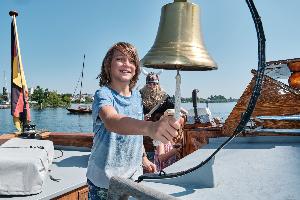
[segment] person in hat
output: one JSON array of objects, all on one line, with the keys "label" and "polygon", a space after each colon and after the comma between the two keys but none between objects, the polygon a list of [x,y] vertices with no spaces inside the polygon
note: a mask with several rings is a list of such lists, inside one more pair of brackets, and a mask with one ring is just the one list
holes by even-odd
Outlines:
[{"label": "person in hat", "polygon": [[[144,87],[140,90],[141,95],[143,104],[143,111],[145,116],[146,114],[146,120],[153,121],[158,121],[163,114],[167,109],[174,109],[174,102],[172,98],[162,89],[159,83],[159,73],[156,73],[152,72],[148,73],[146,72],[147,76],[146,77],[146,83]],[[165,97],[166,95],[166,99],[160,105],[151,115],[147,117],[147,114],[159,103],[161,99]]]},{"label": "person in hat", "polygon": [[[146,76],[146,83],[144,87],[140,91],[142,99],[144,115],[148,118],[145,120],[154,121],[158,121],[167,109],[174,109],[174,102],[172,98],[162,89],[159,83],[159,75],[161,72],[158,73],[142,71]],[[178,160],[181,156],[182,147],[181,144],[175,144],[173,149],[173,145],[170,141],[164,144],[160,143],[155,147],[154,152],[154,164],[156,165],[156,169],[159,171],[172,164]],[[152,114],[147,116],[148,113],[160,102],[160,106]],[[161,103],[160,101],[164,98],[166,99]]]}]

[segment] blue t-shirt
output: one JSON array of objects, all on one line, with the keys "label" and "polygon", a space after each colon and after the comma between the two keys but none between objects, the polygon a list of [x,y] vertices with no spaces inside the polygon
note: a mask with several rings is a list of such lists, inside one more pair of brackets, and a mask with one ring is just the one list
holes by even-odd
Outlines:
[{"label": "blue t-shirt", "polygon": [[94,135],[93,144],[87,170],[87,178],[95,185],[102,188],[108,188],[109,180],[112,176],[118,176],[131,179],[136,180],[138,176],[142,175],[142,165],[143,139],[142,135],[123,135],[113,132],[108,131],[105,127],[103,122],[99,116],[99,112],[102,107],[109,105],[114,107],[119,114],[122,114],[133,118],[142,120],[143,116],[142,103],[140,93],[136,90],[132,91],[131,97],[126,97],[119,94],[114,90],[108,87],[104,86],[96,91],[92,108],[93,128]]}]

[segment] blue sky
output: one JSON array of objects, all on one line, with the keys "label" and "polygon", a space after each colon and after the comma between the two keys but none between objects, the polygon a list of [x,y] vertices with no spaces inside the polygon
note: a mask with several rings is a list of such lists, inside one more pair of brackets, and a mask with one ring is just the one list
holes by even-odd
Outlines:
[{"label": "blue sky", "polygon": [[[101,1],[97,0],[26,0],[0,0],[0,83],[1,89],[4,84],[3,71],[6,71],[8,86],[10,81],[10,27],[11,17],[7,14],[11,10],[17,10],[19,14],[17,21],[22,58],[28,86],[33,87],[39,85],[43,88],[48,88],[62,93],[73,92],[81,71],[83,56],[85,52],[86,57],[83,87],[83,92],[92,93],[98,88],[97,75],[100,71],[100,65],[107,50],[113,43],[120,41],[126,41],[136,45],[141,58],[146,54],[153,44],[158,27],[161,7],[165,4],[172,2],[167,0],[153,0],[149,1],[133,0],[128,1],[120,0]],[[190,97],[194,88],[200,89],[199,96],[206,98],[212,94],[219,94],[229,97],[239,98],[252,77],[250,70],[257,67],[257,42],[255,28],[246,4],[244,0],[195,0],[190,2],[200,5],[201,11],[200,15],[202,31],[206,47],[218,65],[218,70],[203,72],[181,72],[182,78],[182,97]],[[300,0],[266,0],[260,1],[256,0],[255,3],[263,22],[266,38],[266,55],[267,61],[300,57],[300,30],[299,26],[300,14]],[[164,71],[160,77],[163,88],[170,94],[174,94],[176,71]],[[138,84],[143,87],[146,78],[141,74]]]}]

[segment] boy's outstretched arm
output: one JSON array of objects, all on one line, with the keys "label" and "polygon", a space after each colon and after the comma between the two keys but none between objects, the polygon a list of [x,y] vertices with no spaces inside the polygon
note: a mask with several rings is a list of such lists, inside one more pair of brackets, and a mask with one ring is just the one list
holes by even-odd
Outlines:
[{"label": "boy's outstretched arm", "polygon": [[163,116],[159,121],[153,122],[149,121],[139,120],[123,115],[118,114],[114,107],[108,105],[102,107],[99,112],[100,117],[104,123],[105,127],[110,131],[126,135],[142,135],[151,137],[153,139],[158,140],[164,143],[166,143],[169,141],[173,142],[173,138],[177,137],[178,131],[180,128],[180,124],[183,120],[183,118],[176,121],[173,117]]}]

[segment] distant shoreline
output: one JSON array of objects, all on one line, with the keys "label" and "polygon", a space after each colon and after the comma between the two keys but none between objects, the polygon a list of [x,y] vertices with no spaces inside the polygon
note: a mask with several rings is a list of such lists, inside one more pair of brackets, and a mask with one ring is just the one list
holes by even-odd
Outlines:
[{"label": "distant shoreline", "polygon": [[[237,100],[233,100],[229,101],[230,100],[224,101],[197,101],[197,103],[225,103],[238,102],[238,98]],[[192,103],[192,101],[187,101],[181,100],[181,103]]]},{"label": "distant shoreline", "polygon": [[[197,103],[223,103],[238,102],[239,99],[233,98],[232,97],[228,98],[227,98],[222,95],[211,95],[211,96],[205,99],[206,98],[198,98],[197,96]],[[192,97],[188,97],[190,98],[181,98],[181,102],[184,103],[192,103],[193,101]],[[173,97],[174,99],[174,96]]]}]

